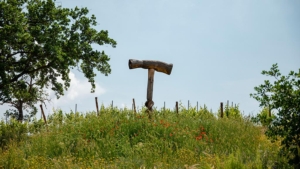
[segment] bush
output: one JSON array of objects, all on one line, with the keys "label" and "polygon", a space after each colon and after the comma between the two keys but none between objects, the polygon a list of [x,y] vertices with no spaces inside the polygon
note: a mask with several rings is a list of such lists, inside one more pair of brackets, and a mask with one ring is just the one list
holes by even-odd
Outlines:
[{"label": "bush", "polygon": [[282,154],[287,156],[290,160],[289,162],[294,165],[295,169],[300,167],[300,124],[299,126],[300,118],[300,68],[298,73],[292,71],[286,76],[281,75],[278,68],[277,64],[274,64],[269,71],[262,71],[263,75],[271,76],[276,79],[272,84],[269,80],[265,80],[264,84],[254,88],[256,93],[249,95],[260,102],[260,106],[264,107],[268,107],[272,110],[276,110],[278,111],[277,115],[268,127],[268,129],[266,132],[267,136],[273,140],[277,140],[279,136],[280,138],[282,147]]},{"label": "bush", "polygon": [[265,108],[267,107],[263,108],[259,114],[258,113],[256,117],[252,117],[251,120],[253,122],[261,125],[265,127],[269,126],[271,123],[276,117],[276,116],[272,114],[270,118],[269,112],[269,108]]}]

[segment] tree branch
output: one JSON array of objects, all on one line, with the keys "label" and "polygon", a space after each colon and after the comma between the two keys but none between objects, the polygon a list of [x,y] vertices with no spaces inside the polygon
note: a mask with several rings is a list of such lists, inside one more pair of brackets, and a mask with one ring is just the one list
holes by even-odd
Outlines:
[{"label": "tree branch", "polygon": [[9,55],[7,55],[7,59],[9,57],[11,57],[18,54],[23,54],[27,53],[27,54],[32,52],[19,51],[18,51],[16,52],[15,52]]},{"label": "tree branch", "polygon": [[[47,64],[48,65],[42,66],[41,67],[31,70],[25,70],[19,74],[15,76],[10,80],[9,79],[9,83],[15,82],[16,81],[22,76],[26,74],[34,73],[34,72],[44,69],[51,67],[51,64],[54,62],[52,61]],[[2,83],[0,83],[0,89],[3,89],[4,88],[4,84]]]}]

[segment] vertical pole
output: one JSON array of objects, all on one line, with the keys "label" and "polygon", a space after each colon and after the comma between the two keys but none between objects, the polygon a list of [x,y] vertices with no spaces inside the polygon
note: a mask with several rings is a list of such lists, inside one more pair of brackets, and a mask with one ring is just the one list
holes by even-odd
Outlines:
[{"label": "vertical pole", "polygon": [[232,106],[230,107],[233,107],[233,103],[232,101]]},{"label": "vertical pole", "polygon": [[149,119],[151,119],[152,109],[152,108],[154,104],[153,99],[152,101],[153,96],[153,92],[154,76],[155,70],[153,69],[148,69],[148,77],[147,92],[147,100],[145,104],[145,105],[148,109],[148,111],[147,111]]},{"label": "vertical pole", "polygon": [[45,124],[47,124],[46,118],[44,113],[42,105],[40,105],[41,110],[42,114]]},{"label": "vertical pole", "polygon": [[223,102],[220,103],[220,108],[221,118],[223,118]]},{"label": "vertical pole", "polygon": [[226,113],[227,118],[229,115],[229,100],[227,100]]},{"label": "vertical pole", "polygon": [[176,111],[178,115],[178,102],[176,100]]},{"label": "vertical pole", "polygon": [[113,101],[112,99],[112,103],[111,106],[113,110]]},{"label": "vertical pole", "polygon": [[75,104],[75,114],[77,111],[77,104]]},{"label": "vertical pole", "polygon": [[133,106],[134,112],[136,115],[136,110],[135,101],[133,97]]},{"label": "vertical pole", "polygon": [[95,97],[96,108],[96,112],[98,116],[99,115],[98,102],[97,97]]},{"label": "vertical pole", "polygon": [[198,111],[198,100],[197,102],[197,113]]},{"label": "vertical pole", "polygon": [[148,69],[148,77],[147,92],[147,100],[145,104],[149,111],[149,116],[150,118],[150,114],[152,111],[152,107],[154,104],[153,99],[152,101],[153,96],[153,92],[154,76],[155,70],[153,69]]},{"label": "vertical pole", "polygon": [[189,109],[189,99],[188,101],[188,111]]}]

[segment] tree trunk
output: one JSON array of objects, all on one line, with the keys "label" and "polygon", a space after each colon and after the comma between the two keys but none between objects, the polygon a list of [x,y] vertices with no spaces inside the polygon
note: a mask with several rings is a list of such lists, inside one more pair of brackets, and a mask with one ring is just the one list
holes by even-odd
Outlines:
[{"label": "tree trunk", "polygon": [[18,114],[18,121],[21,122],[23,121],[23,102],[22,101],[18,101],[17,109],[19,113]]}]

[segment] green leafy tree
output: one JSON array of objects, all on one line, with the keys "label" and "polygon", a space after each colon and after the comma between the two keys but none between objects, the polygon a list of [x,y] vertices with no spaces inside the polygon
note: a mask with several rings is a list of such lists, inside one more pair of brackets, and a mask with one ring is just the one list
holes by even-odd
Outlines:
[{"label": "green leafy tree", "polygon": [[251,120],[252,122],[257,123],[265,127],[269,125],[270,125],[270,123],[274,120],[276,116],[273,114],[271,114],[270,109],[266,107],[264,107],[259,114],[258,113],[256,117],[252,117]]},{"label": "green leafy tree", "polygon": [[249,95],[260,102],[260,106],[264,107],[268,107],[272,110],[276,110],[277,114],[274,120],[268,125],[267,136],[274,140],[278,139],[278,135],[281,139],[281,142],[283,147],[282,151],[289,157],[291,163],[296,167],[294,168],[300,167],[300,68],[298,73],[293,71],[292,71],[286,76],[281,75],[277,64],[274,64],[269,71],[262,71],[263,75],[271,76],[275,78],[274,82],[272,84],[269,80],[265,80],[264,84],[254,88],[256,93]]},{"label": "green leafy tree", "polygon": [[[0,104],[11,102],[16,98],[18,94],[25,95],[21,93],[29,89],[28,88],[26,77],[32,78],[34,82],[34,89],[39,90],[49,88],[54,91],[57,97],[63,95],[63,91],[70,86],[70,79],[68,75],[71,69],[75,68],[79,68],[91,84],[91,92],[95,91],[95,69],[106,76],[112,72],[109,63],[110,58],[106,55],[104,51],[99,51],[92,48],[92,44],[101,45],[107,44],[115,47],[117,42],[108,36],[108,31],[102,30],[98,31],[94,28],[97,24],[95,15],[88,16],[88,9],[75,7],[74,9],[64,8],[60,6],[56,6],[54,0],[0,0],[0,96]],[[58,81],[58,77],[62,78],[62,82]]]},{"label": "green leafy tree", "polygon": [[[37,112],[37,108],[34,106],[39,102],[45,104],[46,101],[50,101],[49,97],[48,99],[48,94],[42,89],[36,86],[35,83],[32,78],[24,76],[21,82],[25,83],[22,85],[26,85],[26,89],[15,87],[19,90],[10,90],[12,93],[12,99],[9,101],[7,101],[7,104],[9,104],[16,109],[11,109],[7,110],[5,114],[6,116],[10,116],[21,121],[23,120],[30,121],[31,117],[33,117]],[[25,115],[24,116],[24,111],[22,110],[24,110],[29,113]]]}]

